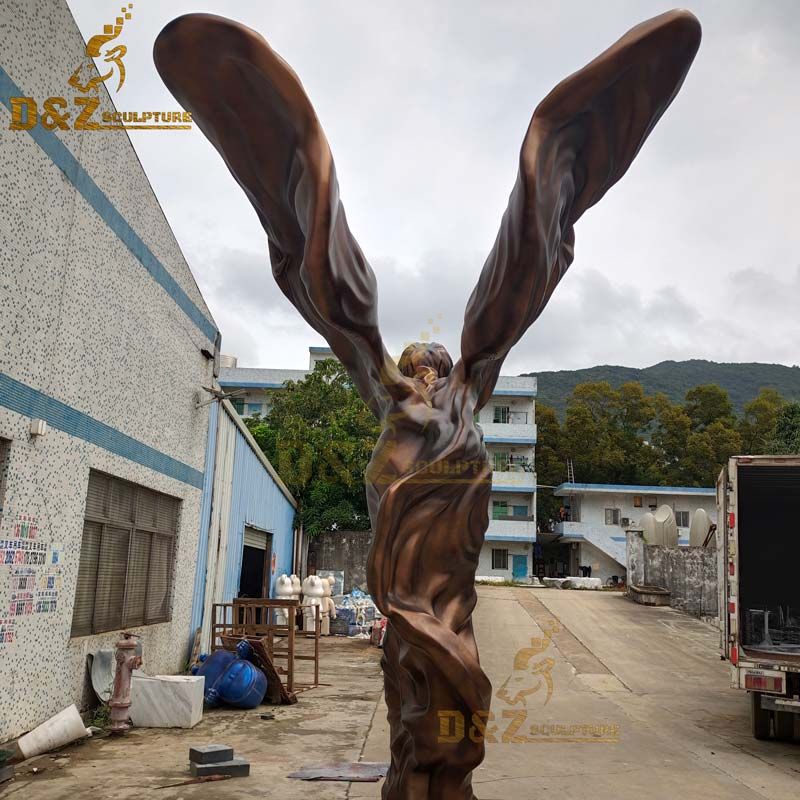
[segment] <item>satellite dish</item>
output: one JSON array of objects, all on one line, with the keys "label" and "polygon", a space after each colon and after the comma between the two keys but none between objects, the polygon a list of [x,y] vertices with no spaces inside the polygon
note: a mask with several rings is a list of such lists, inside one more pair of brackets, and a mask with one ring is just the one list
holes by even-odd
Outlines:
[{"label": "satellite dish", "polygon": [[655,531],[654,531],[656,543],[668,547],[677,547],[679,539],[678,529],[673,511],[671,507],[667,505],[661,505],[654,514]]},{"label": "satellite dish", "polygon": [[642,530],[644,539],[647,544],[655,544],[655,522],[654,515],[650,512],[646,512],[640,517],[639,528]]},{"label": "satellite dish", "polygon": [[690,527],[689,539],[690,541],[690,546],[703,546],[712,524],[708,514],[704,509],[699,509],[694,512]]}]

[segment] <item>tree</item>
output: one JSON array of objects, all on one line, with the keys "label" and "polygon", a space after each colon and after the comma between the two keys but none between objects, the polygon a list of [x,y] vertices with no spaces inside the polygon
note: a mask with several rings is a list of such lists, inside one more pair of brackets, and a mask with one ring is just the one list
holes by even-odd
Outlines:
[{"label": "tree", "polygon": [[686,395],[685,409],[692,422],[693,430],[702,430],[717,421],[722,421],[731,427],[735,425],[734,409],[727,391],[716,384],[702,384],[689,390]]},{"label": "tree", "polygon": [[685,409],[680,405],[674,403],[664,394],[659,394],[654,398],[655,416],[651,438],[659,460],[659,481],[666,485],[680,485],[684,479],[683,470],[683,460],[686,455],[689,437],[692,432],[692,421]]},{"label": "tree", "polygon": [[692,486],[714,486],[720,470],[731,456],[742,451],[742,439],[738,431],[721,420],[715,420],[703,430],[692,432],[688,438],[685,457],[681,464],[682,484]]},{"label": "tree", "polygon": [[748,402],[744,406],[744,415],[740,423],[739,428],[742,438],[743,453],[752,454],[764,454],[769,452],[769,444],[771,440],[781,411],[786,402],[777,390],[770,388],[762,388],[757,397]]},{"label": "tree", "polygon": [[769,453],[779,455],[800,454],[800,403],[795,402],[784,405],[778,415],[771,440],[768,442],[767,449]]},{"label": "tree", "polygon": [[333,359],[316,363],[313,372],[300,381],[290,381],[273,395],[271,409],[265,417],[245,420],[248,427],[259,445],[298,501],[298,517],[311,536],[332,529],[368,530],[370,526],[364,484],[364,473],[380,431],[377,421],[360,398],[341,364]]},{"label": "tree", "polygon": [[[538,404],[536,410],[537,434],[536,463],[537,483],[548,487],[557,486],[565,480],[566,472],[565,460],[561,452],[561,427],[555,410],[545,405]],[[550,519],[557,519],[558,511],[562,501],[553,495],[552,488],[543,490],[537,490],[536,498],[537,506],[537,517],[544,528]]]},{"label": "tree", "polygon": [[653,480],[656,463],[655,454],[642,437],[642,432],[651,425],[654,412],[653,400],[646,396],[640,384],[628,382],[615,391],[608,382],[591,382],[577,385],[568,401],[563,432],[563,454],[565,458],[572,458],[577,476],[584,482],[621,483],[643,483]]}]

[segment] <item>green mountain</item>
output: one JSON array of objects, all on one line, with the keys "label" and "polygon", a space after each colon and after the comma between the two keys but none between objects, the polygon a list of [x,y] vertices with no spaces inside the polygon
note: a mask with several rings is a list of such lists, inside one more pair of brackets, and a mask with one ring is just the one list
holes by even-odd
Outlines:
[{"label": "green mountain", "polygon": [[738,413],[742,412],[744,404],[757,395],[761,387],[773,387],[789,400],[800,401],[800,367],[759,363],[720,363],[702,360],[665,361],[646,368],[635,368],[607,365],[595,366],[587,369],[526,373],[538,377],[538,402],[554,407],[562,415],[565,409],[567,398],[577,384],[590,381],[607,381],[615,387],[630,381],[639,381],[649,394],[663,392],[674,401],[683,401],[687,391],[700,384],[713,383],[726,389]]}]

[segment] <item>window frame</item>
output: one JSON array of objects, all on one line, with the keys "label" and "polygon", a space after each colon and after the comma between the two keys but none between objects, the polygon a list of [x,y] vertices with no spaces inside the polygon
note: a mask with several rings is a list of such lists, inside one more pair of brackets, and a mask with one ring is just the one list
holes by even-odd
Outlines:
[{"label": "window frame", "polygon": [[[492,566],[492,570],[501,570],[508,571],[508,566],[509,552],[507,548],[491,548]],[[497,566],[496,562],[499,560],[503,565],[501,566]]]},{"label": "window frame", "polygon": [[508,508],[509,508],[507,500],[500,500],[492,499],[492,519],[496,520],[505,518],[509,515]]},{"label": "window frame", "polygon": [[511,405],[493,405],[493,424],[509,424],[511,409]]},{"label": "window frame", "polygon": [[[621,510],[618,508],[613,508],[605,507],[605,526],[619,526],[621,517]],[[609,517],[610,517],[612,521],[609,521]]]},{"label": "window frame", "polygon": [[[70,638],[98,635],[104,633],[165,623],[172,621],[176,563],[182,506],[181,499],[102,471],[90,469],[83,523],[78,573],[80,579],[83,554],[83,541],[87,533],[87,525],[100,527],[97,549],[97,563],[94,567],[93,589],[89,629],[83,627],[75,628],[75,617],[81,581],[76,581],[76,594],[74,598]],[[127,550],[124,567],[125,576],[119,617],[113,626],[96,625],[98,588],[101,584],[101,569],[100,556],[107,536],[110,543],[114,540],[109,528],[115,532],[127,530]],[[134,564],[131,558],[138,537],[149,536],[142,604],[141,621],[132,620],[128,604],[132,591],[141,588],[134,585],[135,579],[130,573]],[[167,546],[165,613],[152,616],[147,615],[151,578],[159,565],[154,562],[154,546],[158,536],[160,546]],[[140,519],[140,497],[143,492],[153,495],[156,502],[164,497],[174,505],[167,512],[172,519],[172,532],[159,526],[159,507],[155,506],[153,521],[150,525],[146,519]],[[115,484],[129,487],[132,491],[130,521],[113,515],[110,507]],[[89,493],[93,476],[108,481],[104,498],[102,516],[89,507]],[[123,568],[120,561],[106,570],[112,577],[114,571]],[[103,574],[102,581],[108,581],[110,576]]]},{"label": "window frame", "polygon": [[[492,452],[493,458],[493,471],[502,472],[508,472],[512,462],[512,455],[510,451],[506,450],[500,450]],[[500,457],[500,463],[498,463],[498,457]]]},{"label": "window frame", "polygon": [[[675,510],[676,525],[680,528],[690,528],[691,515],[689,510]],[[686,525],[682,524],[679,520],[683,518],[685,514]]]}]

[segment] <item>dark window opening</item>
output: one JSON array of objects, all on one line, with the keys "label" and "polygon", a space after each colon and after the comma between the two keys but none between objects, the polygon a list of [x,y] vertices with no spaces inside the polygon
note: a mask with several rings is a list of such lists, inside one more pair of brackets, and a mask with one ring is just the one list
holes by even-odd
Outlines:
[{"label": "dark window opening", "polygon": [[492,548],[492,569],[504,570],[508,569],[508,549],[496,549]]}]

